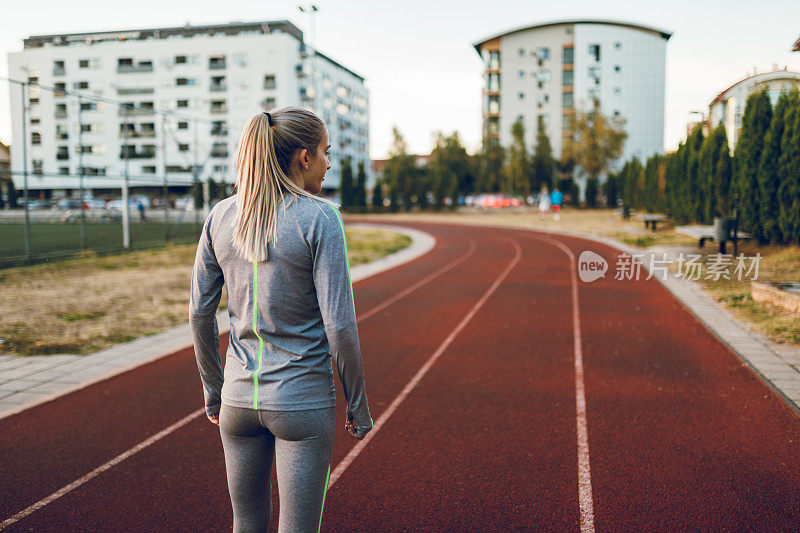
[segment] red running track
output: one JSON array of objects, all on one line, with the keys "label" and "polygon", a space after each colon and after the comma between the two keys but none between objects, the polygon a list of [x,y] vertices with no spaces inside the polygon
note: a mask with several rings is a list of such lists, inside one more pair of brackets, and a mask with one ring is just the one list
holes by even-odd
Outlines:
[{"label": "red running track", "polygon": [[[436,235],[437,247],[420,259],[355,284],[367,386],[373,418],[383,423],[327,492],[322,531],[578,531],[663,530],[800,531],[800,417],[655,280],[617,281],[611,277],[577,285],[587,424],[590,507],[580,498],[575,336],[570,257],[553,240],[577,254],[591,249],[616,265],[617,250],[583,239],[517,230],[418,223],[401,223]],[[26,509],[202,407],[202,393],[192,351],[188,349],[0,421],[0,522]],[[6,531],[230,531],[232,519],[218,429],[200,417],[7,527]],[[334,468],[360,443],[344,433],[344,402],[337,377],[337,417]],[[368,311],[438,271],[440,276],[377,312]],[[438,350],[439,355],[399,404],[395,400]],[[276,528],[280,504],[273,471],[273,532]]]}]

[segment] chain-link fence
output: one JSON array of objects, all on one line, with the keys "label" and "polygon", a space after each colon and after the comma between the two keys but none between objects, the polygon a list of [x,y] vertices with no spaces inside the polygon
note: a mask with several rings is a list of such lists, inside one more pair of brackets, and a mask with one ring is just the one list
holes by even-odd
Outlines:
[{"label": "chain-link fence", "polygon": [[40,85],[37,72],[29,72],[26,80],[0,78],[10,96],[13,138],[6,164],[0,152],[0,267],[33,262],[89,250],[104,252],[156,246],[171,242],[192,242],[197,240],[205,214],[215,200],[231,194],[229,171],[230,131],[227,121],[227,101],[223,98],[206,102],[176,94],[175,98],[156,103],[152,84],[113,85],[117,98],[109,98],[87,90],[82,81],[68,88],[66,82],[50,86]]}]

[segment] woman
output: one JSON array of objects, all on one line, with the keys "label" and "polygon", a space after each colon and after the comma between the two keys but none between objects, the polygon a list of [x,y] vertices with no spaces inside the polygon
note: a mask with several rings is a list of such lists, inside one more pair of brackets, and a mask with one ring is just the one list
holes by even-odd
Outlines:
[{"label": "woman", "polygon": [[[335,361],[347,403],[346,432],[361,440],[372,427],[365,387],[343,224],[335,205],[315,196],[321,189],[328,164],[329,135],[323,122],[312,112],[294,106],[255,115],[243,132],[236,156],[237,194],[218,203],[209,213],[198,246],[191,284],[190,322],[208,419],[219,426],[234,517],[234,531],[266,531],[272,515],[270,478],[273,456],[277,458],[278,489],[281,499],[279,531],[317,531],[320,527],[326,489],[330,474],[335,418],[335,397],[331,358]],[[224,371],[219,352],[218,329],[215,316],[224,283],[227,289],[231,329]]]}]

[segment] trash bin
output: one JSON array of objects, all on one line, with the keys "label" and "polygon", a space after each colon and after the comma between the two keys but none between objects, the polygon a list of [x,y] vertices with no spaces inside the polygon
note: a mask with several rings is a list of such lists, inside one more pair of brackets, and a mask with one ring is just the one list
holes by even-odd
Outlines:
[{"label": "trash bin", "polygon": [[725,253],[726,241],[730,240],[731,236],[730,234],[732,223],[731,219],[720,217],[714,217],[714,238],[719,244],[720,253]]}]

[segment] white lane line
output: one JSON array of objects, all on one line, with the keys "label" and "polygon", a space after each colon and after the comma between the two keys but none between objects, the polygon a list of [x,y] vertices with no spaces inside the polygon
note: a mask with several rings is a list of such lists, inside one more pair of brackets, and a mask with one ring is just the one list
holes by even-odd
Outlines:
[{"label": "white lane line", "polygon": [[503,240],[507,240],[512,243],[515,249],[515,256],[505,269],[469,312],[453,330],[428,360],[413,377],[385,411],[381,415],[369,433],[353,447],[343,460],[336,467],[330,477],[328,489],[330,489],[379,431],[390,417],[461,331],[493,293],[521,258],[522,250],[518,243],[514,240],[501,237]]},{"label": "white lane line", "polygon": [[[71,483],[0,523],[1,530],[38,510],[89,481],[101,473],[109,469],[199,417],[205,413],[205,409],[201,408],[161,431],[124,452],[77,480]],[[466,253],[441,269],[427,276],[415,284],[371,309],[359,318],[358,322],[382,310],[466,260],[473,254],[476,248],[476,241],[469,237],[470,247]]]},{"label": "white lane line", "polygon": [[0,530],[4,529],[50,503],[63,496],[130,457],[165,437],[176,430],[184,426],[199,416],[205,413],[205,407],[195,411],[173,424],[93,470],[79,479],[71,483],[0,523]]},{"label": "white lane line", "polygon": [[469,250],[463,255],[439,270],[427,276],[380,304],[359,316],[356,322],[360,322],[372,316],[426,284],[463,262],[473,255],[477,247],[476,241],[469,237],[470,245]]},{"label": "white lane line", "polygon": [[530,238],[554,244],[567,254],[570,260],[571,273],[574,343],[577,437],[578,461],[578,483],[579,497],[580,529],[582,533],[594,533],[595,529],[594,524],[593,503],[588,440],[588,427],[587,420],[581,333],[576,266],[576,258],[571,249],[561,242],[551,238],[528,235]]}]

